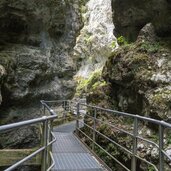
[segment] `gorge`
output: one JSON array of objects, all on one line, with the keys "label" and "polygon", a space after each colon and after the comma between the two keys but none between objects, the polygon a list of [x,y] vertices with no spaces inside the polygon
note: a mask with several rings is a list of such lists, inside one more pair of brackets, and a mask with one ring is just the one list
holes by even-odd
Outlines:
[{"label": "gorge", "polygon": [[[28,1],[24,0],[1,0],[0,3],[0,125],[11,123],[37,117],[42,115],[39,100],[48,100],[75,99],[86,98],[88,104],[96,105],[102,107],[140,115],[169,122],[171,122],[171,0],[91,0],[32,0]],[[0,139],[0,148],[18,148],[33,147],[40,142],[37,136],[37,128],[33,127],[19,130],[15,134],[12,130],[9,134],[3,134]],[[153,137],[153,133],[157,129],[152,125],[143,124],[142,129],[143,134]],[[116,132],[114,133],[120,137],[116,140],[129,146],[129,139]],[[144,158],[151,156],[154,161],[156,156],[152,154],[154,149],[152,149],[149,153],[144,155]],[[167,148],[170,150],[170,139],[166,139]],[[142,170],[148,170],[141,163],[138,168]],[[110,129],[108,135],[112,137],[113,133]],[[125,124],[129,130],[129,122]],[[85,119],[85,123],[92,124]],[[103,132],[106,129],[99,127]],[[125,162],[130,162],[127,157]],[[110,119],[117,120],[117,118],[107,118]],[[119,150],[117,154],[122,155]]]}]

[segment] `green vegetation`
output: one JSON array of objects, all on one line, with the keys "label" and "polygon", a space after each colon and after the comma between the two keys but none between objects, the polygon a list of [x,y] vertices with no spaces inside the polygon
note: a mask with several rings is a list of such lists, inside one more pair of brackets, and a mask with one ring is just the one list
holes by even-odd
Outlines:
[{"label": "green vegetation", "polygon": [[128,43],[126,40],[126,38],[122,36],[121,36],[117,38],[117,41],[119,45],[127,45]]},{"label": "green vegetation", "polygon": [[111,46],[113,49],[116,48],[116,41],[114,39],[111,43]]},{"label": "green vegetation", "polygon": [[106,81],[100,81],[96,82],[94,85],[93,83],[92,89],[94,89],[94,91],[97,87],[101,87],[106,85],[107,84]]},{"label": "green vegetation", "polygon": [[90,93],[91,90],[95,90],[98,87],[105,86],[106,84],[106,83],[103,79],[102,81],[101,75],[102,69],[97,69],[99,70],[95,70],[87,79],[80,77],[78,78],[77,76],[76,80],[78,84],[76,90],[76,95],[78,95],[78,96],[82,94],[87,92],[88,89]]},{"label": "green vegetation", "polygon": [[155,171],[155,168],[154,167],[150,165],[149,167],[148,165],[148,171]]},{"label": "green vegetation", "polygon": [[145,41],[147,42],[143,42],[141,45],[140,49],[143,51],[145,51],[149,53],[155,53],[161,48],[160,43],[156,42],[158,43],[153,44],[149,42]]},{"label": "green vegetation", "polygon": [[170,145],[171,143],[171,131],[170,129],[167,133],[167,138],[166,136],[167,144],[168,145]]}]

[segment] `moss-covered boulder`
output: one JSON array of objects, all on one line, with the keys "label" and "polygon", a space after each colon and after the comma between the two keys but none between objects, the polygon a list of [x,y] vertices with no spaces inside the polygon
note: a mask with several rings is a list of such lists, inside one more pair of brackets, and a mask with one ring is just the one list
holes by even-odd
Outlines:
[{"label": "moss-covered boulder", "polygon": [[147,35],[152,35],[147,32],[153,27],[149,27],[145,32],[141,32],[140,35],[135,43],[122,46],[110,57],[105,66],[103,70],[103,78],[108,82],[112,84],[112,87],[116,93],[116,101],[118,101],[118,106],[120,110],[132,113],[137,113],[143,115],[148,116],[159,119],[168,119],[171,115],[171,105],[170,107],[171,99],[171,52],[169,48],[164,44],[162,40],[155,41],[154,36],[152,39]]},{"label": "moss-covered boulder", "polygon": [[[155,34],[154,28],[152,24],[147,24],[141,31],[136,42],[131,44],[125,43],[116,50],[106,63],[103,69],[102,74],[98,76],[95,83],[91,84],[87,90],[87,103],[108,108],[141,115],[157,119],[168,120],[171,115],[171,53],[168,42],[158,38]],[[108,113],[104,111],[96,110],[96,113],[99,120],[96,123],[96,127],[98,131],[105,134],[105,135],[119,144],[130,150],[132,149],[133,139],[128,135],[114,128],[116,127],[129,132],[132,133],[133,129],[133,119],[117,115],[114,113]],[[96,141],[107,151],[130,169],[131,156],[125,153],[125,152],[97,133],[96,136]],[[158,163],[158,152],[156,152],[156,148],[142,141],[138,141],[138,154],[143,158],[152,161],[157,167]],[[157,129],[153,124],[141,123],[139,121],[139,129],[138,133],[139,135],[157,143],[158,139],[157,134],[158,134]],[[122,168],[116,164],[114,160],[107,156],[105,152],[96,146],[95,147],[95,152],[114,170],[122,170]],[[137,170],[147,170],[154,168],[146,165],[142,162],[138,161],[137,166]],[[89,116],[85,116],[84,121],[88,125],[93,126],[94,122]],[[92,130],[86,126],[82,129],[92,138]],[[165,146],[168,147],[170,143],[168,143],[170,138],[165,135]],[[94,109],[88,108],[89,115],[94,116]],[[92,143],[87,139],[83,138],[88,145],[92,148]],[[105,85],[100,86],[99,81],[105,81]],[[112,127],[104,123],[107,122],[114,125],[114,127]]]}]

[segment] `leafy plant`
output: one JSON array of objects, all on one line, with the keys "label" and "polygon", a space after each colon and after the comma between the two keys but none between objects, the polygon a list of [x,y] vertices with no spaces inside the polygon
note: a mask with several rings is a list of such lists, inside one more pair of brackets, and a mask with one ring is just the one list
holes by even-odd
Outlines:
[{"label": "leafy plant", "polygon": [[154,167],[150,165],[149,167],[148,165],[148,171],[155,171],[155,168]]},{"label": "leafy plant", "polygon": [[170,145],[171,143],[171,133],[170,129],[167,133],[167,136],[168,134],[166,141],[167,139],[167,145]]},{"label": "leafy plant", "polygon": [[160,44],[158,43],[153,44],[149,42],[143,42],[141,45],[141,50],[146,51],[150,53],[156,53],[160,47]]},{"label": "leafy plant", "polygon": [[114,39],[111,43],[111,47],[114,48],[116,48],[116,41]]},{"label": "leafy plant", "polygon": [[119,45],[127,45],[128,43],[126,40],[126,38],[122,36],[121,36],[117,38],[117,41]]}]

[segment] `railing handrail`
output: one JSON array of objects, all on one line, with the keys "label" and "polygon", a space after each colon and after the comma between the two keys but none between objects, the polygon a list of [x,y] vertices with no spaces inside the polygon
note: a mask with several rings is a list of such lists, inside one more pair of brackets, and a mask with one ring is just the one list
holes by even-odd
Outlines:
[{"label": "railing handrail", "polygon": [[108,112],[114,113],[117,114],[128,117],[136,118],[140,120],[146,121],[160,125],[171,128],[171,124],[167,122],[166,122],[163,120],[159,120],[143,116],[137,115],[139,114],[134,114],[123,112],[122,112],[115,110],[107,109],[100,107],[91,105],[83,104],[85,103],[80,103],[80,105],[88,107],[90,107],[94,108]]},{"label": "railing handrail", "polygon": [[47,120],[52,120],[58,116],[56,115],[52,115],[54,116],[44,116],[40,118],[32,119],[24,121],[16,122],[17,123],[8,124],[0,126],[0,132],[6,131],[12,129],[18,128],[30,125],[43,122]]},{"label": "railing handrail", "polygon": [[[109,109],[102,108],[97,106],[89,105],[82,103],[77,103],[77,121],[76,123],[77,133],[79,132],[83,134],[85,136],[93,143],[92,145],[92,149],[93,151],[95,145],[102,149],[105,153],[113,159],[121,166],[126,170],[129,171],[136,171],[136,160],[139,159],[151,166],[157,171],[164,171],[164,157],[165,157],[171,161],[171,156],[168,155],[164,149],[164,129],[168,129],[167,128],[171,129],[171,124],[166,122],[162,120],[158,120],[138,115]],[[96,122],[101,122],[115,128],[116,129],[132,137],[133,141],[132,148],[131,150],[128,150],[123,146],[119,144],[115,141],[108,137],[103,133],[99,132],[96,128]],[[131,170],[121,163],[118,159],[113,156],[100,145],[96,141],[96,134],[98,134],[116,145],[124,151],[131,155],[132,162],[131,163]],[[101,112],[106,112],[112,114],[116,114],[116,116],[120,116],[132,118],[134,122],[132,123],[133,129],[132,128],[133,133],[131,133],[121,128],[119,128],[109,121],[105,121],[98,118],[97,117],[97,113],[98,109]],[[151,162],[141,157],[137,154],[138,150],[137,148],[138,142],[138,140],[141,140],[151,144],[155,146],[159,151],[158,156],[159,154],[159,169]],[[159,140],[158,145],[154,142],[140,136],[139,137],[138,129],[139,131],[138,126],[139,121],[143,121],[152,123],[158,125],[159,129],[159,133],[158,136]],[[80,114],[87,115],[87,117],[91,117],[93,121],[92,126],[78,120]],[[79,127],[79,122],[81,122],[87,127],[93,131],[92,138],[82,130]],[[82,113],[80,109],[80,106],[85,106],[86,108],[86,113]],[[87,112],[89,108],[92,113]],[[93,114],[92,116],[90,115]]]},{"label": "railing handrail", "polygon": [[[132,158],[132,165],[131,171],[136,171],[136,159],[139,159],[147,163],[155,168],[155,170],[158,170],[158,168],[152,163],[142,158],[137,155],[137,139],[142,140],[152,144],[158,148],[159,152],[159,160],[160,158],[159,166],[159,171],[164,171],[163,167],[164,157],[164,156],[171,160],[171,157],[166,154],[163,147],[163,141],[164,129],[167,128],[171,129],[171,124],[166,122],[162,120],[158,120],[143,116],[138,115],[136,114],[132,114],[115,110],[107,109],[101,107],[90,105],[84,104],[86,103],[75,102],[68,100],[60,100],[46,101],[42,100],[40,101],[44,108],[44,116],[45,114],[45,109],[49,111],[50,115],[51,116],[45,116],[34,119],[32,119],[15,123],[0,126],[0,132],[2,132],[13,129],[14,128],[18,128],[30,125],[39,123],[43,123],[44,126],[45,124],[45,129],[43,135],[44,135],[44,139],[46,142],[37,150],[33,153],[18,162],[7,169],[6,171],[9,171],[15,168],[20,165],[24,162],[30,159],[34,156],[41,152],[45,152],[43,157],[49,153],[52,163],[49,167],[44,169],[49,171],[54,165],[54,160],[51,151],[47,151],[47,148],[53,144],[56,140],[56,139],[51,131],[50,133],[53,138],[53,139],[46,141],[47,131],[47,129],[51,129],[48,124],[48,121],[53,121],[57,116],[56,111],[55,113],[49,105],[49,103],[62,102],[62,104],[64,108],[65,111],[66,109],[65,107],[77,106],[74,110],[77,114],[76,125],[77,130],[76,128],[77,134],[79,130],[80,131],[92,141],[94,145],[96,145],[100,148],[101,148],[120,165],[127,170],[129,170],[126,166],[122,165],[119,160],[114,157],[107,151],[102,148],[95,140],[96,140],[95,135],[98,134],[102,136],[112,142],[126,152],[131,154]],[[121,116],[126,117],[132,118],[134,120],[133,125],[133,133],[129,133],[129,132],[118,127],[113,125],[117,129],[127,134],[133,138],[133,151],[130,150],[130,151],[115,142],[96,129],[96,122],[99,122],[108,123],[109,126],[112,126],[112,123],[107,121],[103,121],[98,118],[97,119],[96,113],[97,115],[97,110],[99,110],[104,111],[113,115],[114,114]],[[155,124],[159,126],[159,135],[158,137],[162,140],[159,140],[159,144],[156,144],[155,142],[148,140],[145,138],[143,138],[137,134],[138,130],[138,122],[140,121],[144,121],[149,122]],[[94,120],[94,124],[91,129],[93,130],[93,137],[92,139],[82,131],[79,127],[79,116],[80,114],[87,115],[91,117]],[[83,114],[80,106],[85,107],[83,110],[87,111],[87,108],[93,108],[94,114],[94,116],[91,116],[87,112],[83,112]],[[86,123],[84,123],[86,127],[86,125],[90,128]]]},{"label": "railing handrail", "polygon": [[[48,154],[47,152],[47,148],[51,146],[56,140],[55,136],[54,136],[52,131],[48,124],[49,121],[53,121],[58,115],[44,102],[46,101],[41,100],[41,104],[43,105],[44,109],[44,116],[35,119],[31,119],[24,121],[22,121],[14,123],[3,125],[0,126],[0,133],[6,131],[13,129],[21,128],[22,127],[39,123],[43,123],[44,130],[43,135],[43,141],[45,141],[41,147],[29,155],[12,165],[5,170],[6,171],[10,171],[16,168],[25,162],[31,159],[35,156],[41,152],[44,152],[45,156],[44,157],[46,158]],[[43,171],[47,170],[49,171],[54,165],[54,161],[53,156],[51,152],[52,151],[48,151],[50,156],[50,161],[51,159],[52,163],[49,167],[50,168],[45,168],[48,166],[43,167]],[[49,116],[45,116],[45,109],[47,109],[51,115]],[[43,163],[46,165],[46,160],[45,158]],[[53,137],[49,140],[48,136]],[[48,135],[48,131],[49,129],[49,133]],[[50,124],[52,124],[51,122]]]}]

